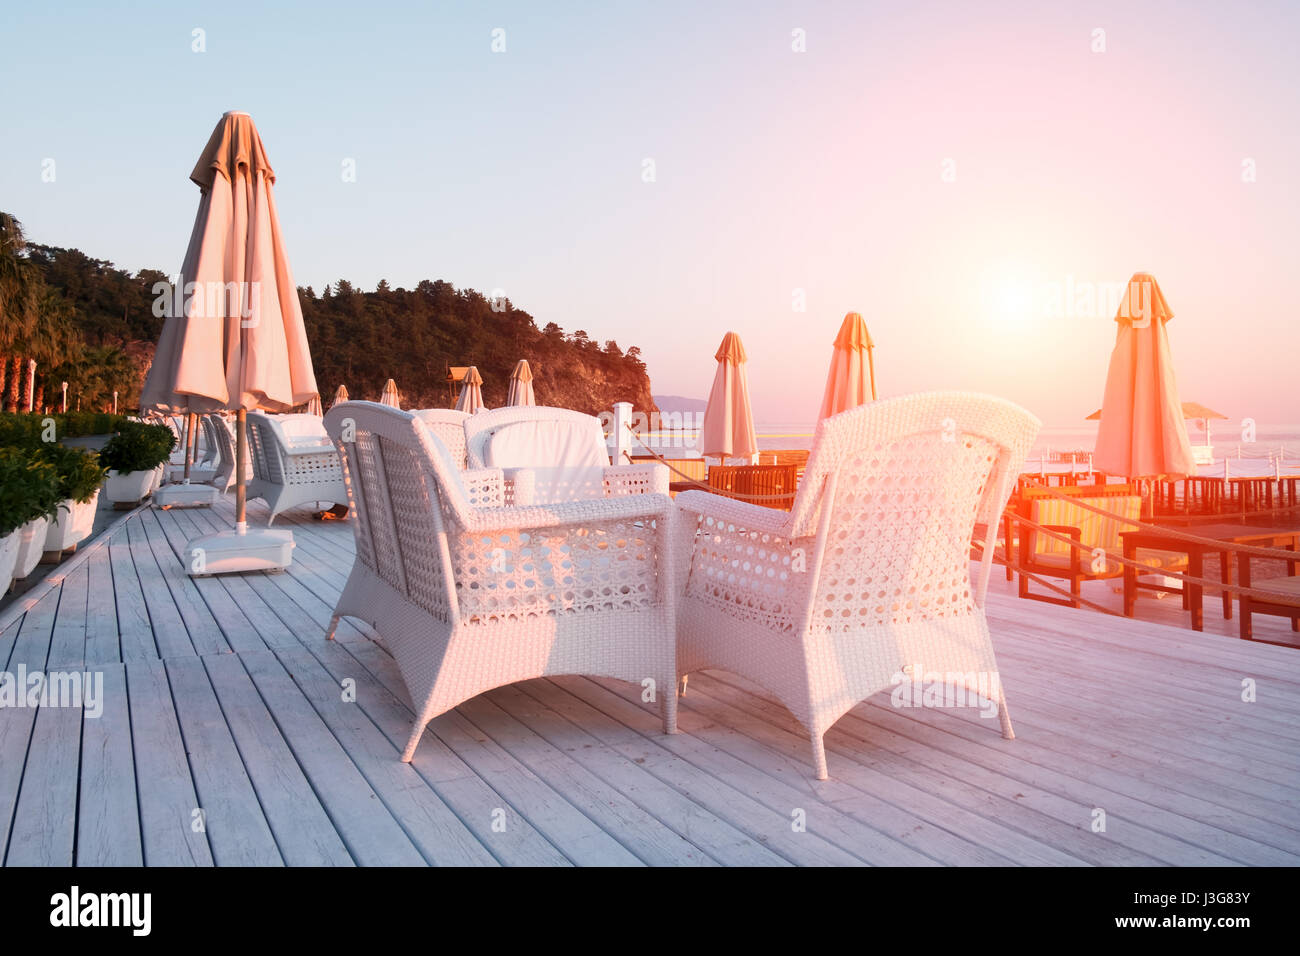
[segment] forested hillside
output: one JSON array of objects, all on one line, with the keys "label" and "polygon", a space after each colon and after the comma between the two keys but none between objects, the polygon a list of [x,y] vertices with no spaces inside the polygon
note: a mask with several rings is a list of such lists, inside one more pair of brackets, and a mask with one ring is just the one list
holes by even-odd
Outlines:
[{"label": "forested hillside", "polygon": [[[472,289],[457,289],[448,282],[423,280],[412,290],[390,288],[385,281],[368,293],[343,280],[318,293],[309,287],[299,291],[319,387],[327,404],[341,383],[353,398],[377,399],[387,378],[397,381],[404,407],[437,407],[451,403],[445,382],[448,366],[476,365],[484,378],[483,397],[489,407],[504,404],[510,372],[520,357],[531,362],[537,401],[598,414],[616,401],[631,401],[638,411],[655,411],[647,373],[637,348],[594,339],[584,330],[567,333],[552,321],[539,328],[532,316],[507,301],[492,301]],[[122,410],[134,407],[164,319],[154,316],[155,283],[168,281],[161,270],[147,269],[132,273],[73,249],[22,243],[20,223],[5,216],[5,271],[0,274],[0,393],[7,407],[27,407],[27,359],[36,359],[35,405],[57,408],[61,381],[69,381],[69,407],[105,409],[117,389]]]}]

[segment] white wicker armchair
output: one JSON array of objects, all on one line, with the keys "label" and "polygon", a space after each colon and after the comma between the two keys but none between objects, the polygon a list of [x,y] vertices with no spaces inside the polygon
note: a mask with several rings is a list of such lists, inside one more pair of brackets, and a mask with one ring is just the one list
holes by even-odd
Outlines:
[{"label": "white wicker armchair", "polygon": [[335,449],[327,444],[290,444],[276,420],[260,412],[251,412],[247,414],[248,440],[253,476],[248,485],[247,499],[263,498],[271,509],[268,527],[277,514],[294,506],[316,502],[344,503],[347,496],[340,459]]},{"label": "white wicker armchair", "polygon": [[[735,672],[769,689],[810,732],[818,779],[827,778],[823,734],[856,703],[905,680],[921,681],[925,673],[961,674],[960,686],[995,700],[1004,737],[1013,737],[983,607],[998,519],[1041,423],[1026,410],[998,398],[955,392],[935,392],[875,402],[819,422],[809,461],[791,512],[786,513],[694,490],[677,496],[677,553],[682,556],[678,624],[678,676],[712,666]],[[978,520],[990,529],[976,583],[970,580],[971,538]]]},{"label": "white wicker armchair", "polygon": [[370,402],[346,402],[332,408],[324,420],[344,462],[357,556],[331,622],[329,637],[344,615],[367,621],[377,630],[396,660],[417,715],[402,760],[410,761],[428,721],[492,687],[546,675],[579,674],[613,677],[653,688],[667,733],[676,731],[674,595],[669,533],[673,505],[666,495],[627,496],[535,507],[505,506],[501,469],[456,470],[443,443],[413,414]]},{"label": "white wicker armchair", "polygon": [[537,504],[634,494],[668,494],[669,487],[668,470],[661,464],[610,465],[600,419],[572,410],[542,406],[508,406],[468,416],[464,424],[469,468],[496,467],[504,469],[508,498],[512,497],[511,486],[522,471],[530,471]]},{"label": "white wicker armchair", "polygon": [[462,470],[468,467],[465,424],[471,417],[470,413],[455,409],[433,408],[429,409],[412,410],[412,414],[421,419],[433,434],[437,436],[448,449],[453,463],[457,468]]}]

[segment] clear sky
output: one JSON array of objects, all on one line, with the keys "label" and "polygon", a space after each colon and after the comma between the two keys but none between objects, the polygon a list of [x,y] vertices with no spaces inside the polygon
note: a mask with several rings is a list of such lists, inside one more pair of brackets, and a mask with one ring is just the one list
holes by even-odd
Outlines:
[{"label": "clear sky", "polygon": [[1,21],[0,207],[21,219],[33,241],[72,246],[130,269],[180,266],[199,194],[187,177],[216,120],[229,108],[252,113],[277,173],[277,202],[297,282],[317,287],[344,277],[362,288],[440,278],[487,293],[498,288],[538,320],[641,348],[657,393],[707,396],[717,344],[729,329],[745,340],[755,415],[761,421],[815,419],[837,326],[847,310],[862,312],[873,335],[882,394],[955,386],[1007,395],[1055,425],[1069,425],[1099,407],[1114,330],[1105,291],[1140,269],[1154,272],[1175,315],[1169,330],[1183,397],[1262,422],[1296,422],[1300,324],[1296,301],[1300,233],[1300,4],[1203,2],[972,3],[738,2],[485,3],[6,3]]}]

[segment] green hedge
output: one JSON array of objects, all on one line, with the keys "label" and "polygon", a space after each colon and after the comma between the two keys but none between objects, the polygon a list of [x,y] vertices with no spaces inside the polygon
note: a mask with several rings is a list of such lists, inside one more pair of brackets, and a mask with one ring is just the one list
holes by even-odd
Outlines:
[{"label": "green hedge", "polygon": [[39,444],[48,444],[51,433],[54,441],[91,435],[108,434],[118,431],[127,420],[126,416],[99,412],[85,411],[45,415],[30,413],[0,413],[0,446],[34,447]]}]

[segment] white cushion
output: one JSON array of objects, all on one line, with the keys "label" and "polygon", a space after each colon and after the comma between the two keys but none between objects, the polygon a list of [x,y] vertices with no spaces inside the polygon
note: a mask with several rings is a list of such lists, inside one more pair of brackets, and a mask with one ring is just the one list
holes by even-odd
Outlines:
[{"label": "white cushion", "polygon": [[504,425],[489,436],[484,455],[486,466],[504,468],[531,468],[534,473],[534,504],[545,504],[603,497],[603,473],[609,462],[599,421],[593,419],[589,422],[524,421]]},{"label": "white cushion", "polygon": [[539,468],[543,467],[558,468],[607,467],[609,462],[599,421],[593,418],[590,422],[524,421],[507,424],[490,434],[485,450],[484,462],[487,467],[509,468],[522,467]]}]

